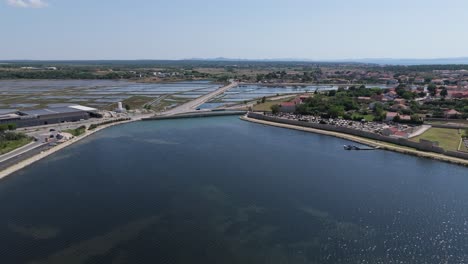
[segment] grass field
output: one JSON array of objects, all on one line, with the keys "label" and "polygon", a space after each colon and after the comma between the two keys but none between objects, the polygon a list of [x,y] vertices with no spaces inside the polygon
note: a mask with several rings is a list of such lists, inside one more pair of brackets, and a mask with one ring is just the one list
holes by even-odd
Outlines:
[{"label": "grass field", "polygon": [[[137,109],[142,108],[145,104],[150,102],[156,98],[145,96],[133,96],[129,98],[124,100],[123,103],[125,106],[126,104],[130,106],[130,109]],[[117,104],[114,105],[117,106]]]},{"label": "grass field", "polygon": [[374,121],[374,117],[375,119],[374,115],[370,114],[366,115],[362,115],[360,114],[354,113],[352,116],[353,119],[358,117],[362,117],[363,118],[367,121],[370,122]]},{"label": "grass field", "polygon": [[86,127],[78,127],[80,128],[66,130],[62,131],[64,132],[72,134],[74,136],[80,136],[80,135],[85,133],[86,131]]},{"label": "grass field", "polygon": [[4,141],[0,142],[0,155],[7,153],[15,149],[23,146],[26,145],[31,142],[31,139],[29,138],[21,138],[23,139],[16,140],[12,140]]},{"label": "grass field", "polygon": [[283,102],[287,102],[295,98],[297,96],[295,95],[292,96],[288,98],[284,98],[279,100],[268,100],[264,103],[262,103],[254,105],[253,110],[253,111],[257,111],[270,112],[271,110],[271,106],[277,104],[279,104]]},{"label": "grass field", "polygon": [[459,125],[464,126],[468,128],[468,121],[466,120],[450,120],[446,121],[427,121],[424,123],[438,125]]},{"label": "grass field", "polygon": [[461,136],[459,133],[458,129],[435,128],[431,128],[423,134],[410,140],[414,141],[419,142],[419,139],[422,139],[439,142],[439,146],[447,150],[456,151],[458,148],[460,142]]}]

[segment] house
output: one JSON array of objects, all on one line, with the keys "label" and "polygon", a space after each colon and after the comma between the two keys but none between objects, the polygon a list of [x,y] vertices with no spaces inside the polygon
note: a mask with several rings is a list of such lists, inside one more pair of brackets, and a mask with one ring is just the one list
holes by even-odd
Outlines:
[{"label": "house", "polygon": [[398,97],[398,94],[393,90],[391,90],[385,94],[385,96],[391,98],[392,100]]},{"label": "house", "polygon": [[444,114],[445,118],[456,118],[460,116],[461,114],[461,113],[453,109],[448,110],[444,111]]},{"label": "house", "polygon": [[382,94],[375,94],[371,96],[371,99],[375,101],[383,101],[384,99],[384,95]]},{"label": "house", "polygon": [[400,120],[403,121],[411,121],[411,116],[407,115],[400,115]]},{"label": "house", "polygon": [[358,102],[362,103],[366,103],[371,102],[371,98],[369,97],[367,97],[359,96],[357,99]]},{"label": "house", "polygon": [[425,81],[425,79],[423,78],[415,78],[414,83],[417,84],[423,84]]},{"label": "house", "polygon": [[291,113],[295,112],[296,108],[296,104],[293,102],[284,102],[280,104],[280,108],[279,111],[282,112]]},{"label": "house", "polygon": [[304,94],[305,95],[300,95],[299,98],[302,104],[303,103],[309,98],[310,98],[310,95]]},{"label": "house", "polygon": [[397,112],[387,112],[386,115],[385,121],[393,121],[394,118],[399,115]]},{"label": "house", "polygon": [[399,130],[397,127],[387,127],[383,129],[381,133],[386,136],[399,137],[404,138],[408,138],[409,134],[407,132]]},{"label": "house", "polygon": [[393,111],[405,110],[409,109],[407,108],[409,107],[403,104],[395,104],[393,105],[389,108]]},{"label": "house", "polygon": [[448,96],[452,98],[468,98],[468,91],[464,90],[457,90],[459,91],[455,90],[456,91],[452,90],[449,90],[448,92]]},{"label": "house", "polygon": [[437,85],[444,85],[444,80],[442,79],[434,79],[430,82]]},{"label": "house", "polygon": [[400,104],[405,104],[406,102],[406,100],[401,98],[398,98],[394,100],[395,103]]}]

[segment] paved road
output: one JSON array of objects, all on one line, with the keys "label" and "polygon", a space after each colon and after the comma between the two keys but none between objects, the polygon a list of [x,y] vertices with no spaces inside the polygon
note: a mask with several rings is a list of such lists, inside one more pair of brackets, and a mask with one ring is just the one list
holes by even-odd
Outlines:
[{"label": "paved road", "polygon": [[39,141],[34,141],[36,142],[31,142],[31,143],[19,148],[9,152],[3,155],[0,155],[0,163],[1,163],[17,156],[30,151],[43,145],[44,145],[44,143]]},{"label": "paved road", "polygon": [[167,116],[180,114],[195,111],[197,107],[217,96],[232,88],[237,87],[238,83],[234,81],[230,81],[230,84],[222,87],[212,92],[197,98],[193,100],[181,105],[169,110],[162,113],[160,114],[166,116]]}]

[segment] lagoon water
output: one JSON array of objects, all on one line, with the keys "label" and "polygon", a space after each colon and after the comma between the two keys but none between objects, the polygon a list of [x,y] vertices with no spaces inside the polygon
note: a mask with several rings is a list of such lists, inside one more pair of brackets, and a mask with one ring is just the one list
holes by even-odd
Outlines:
[{"label": "lagoon water", "polygon": [[5,179],[0,182],[0,263],[466,263],[468,259],[468,168],[385,151],[350,152],[342,150],[342,145],[350,143],[342,139],[244,122],[235,117],[210,118],[142,122],[113,127],[100,132]]}]

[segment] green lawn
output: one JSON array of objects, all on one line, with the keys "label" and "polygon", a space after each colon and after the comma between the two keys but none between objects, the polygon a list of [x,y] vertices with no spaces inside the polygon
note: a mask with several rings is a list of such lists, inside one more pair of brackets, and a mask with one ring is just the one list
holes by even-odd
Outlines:
[{"label": "green lawn", "polygon": [[461,136],[458,132],[458,129],[436,128],[431,128],[423,134],[410,140],[414,141],[419,142],[419,139],[423,139],[433,141],[438,141],[440,146],[446,150],[457,151],[460,142]]},{"label": "green lawn", "polygon": [[357,113],[354,113],[352,116],[353,119],[357,117],[361,117],[365,119],[365,120],[369,122],[374,121],[374,115],[370,114],[366,115],[362,115]]},{"label": "green lawn", "polygon": [[64,130],[63,132],[72,134],[72,135],[76,137],[81,135],[82,134],[86,132],[86,127],[81,127],[74,129]]},{"label": "green lawn", "polygon": [[259,111],[270,112],[271,110],[271,106],[272,106],[276,104],[280,104],[282,102],[280,101],[267,101],[267,102],[254,105],[253,110],[255,111]]},{"label": "green lawn", "polygon": [[0,155],[7,153],[13,150],[23,146],[26,145],[31,142],[31,139],[29,138],[21,138],[23,139],[15,140],[10,140],[0,141]]},{"label": "green lawn", "polygon": [[296,95],[293,95],[293,96],[279,100],[271,100],[271,101],[267,99],[268,100],[264,103],[262,103],[254,105],[253,110],[253,111],[257,111],[262,112],[260,111],[267,112],[271,112],[271,106],[277,104],[279,104],[283,102],[287,102],[290,101],[296,97]]}]

